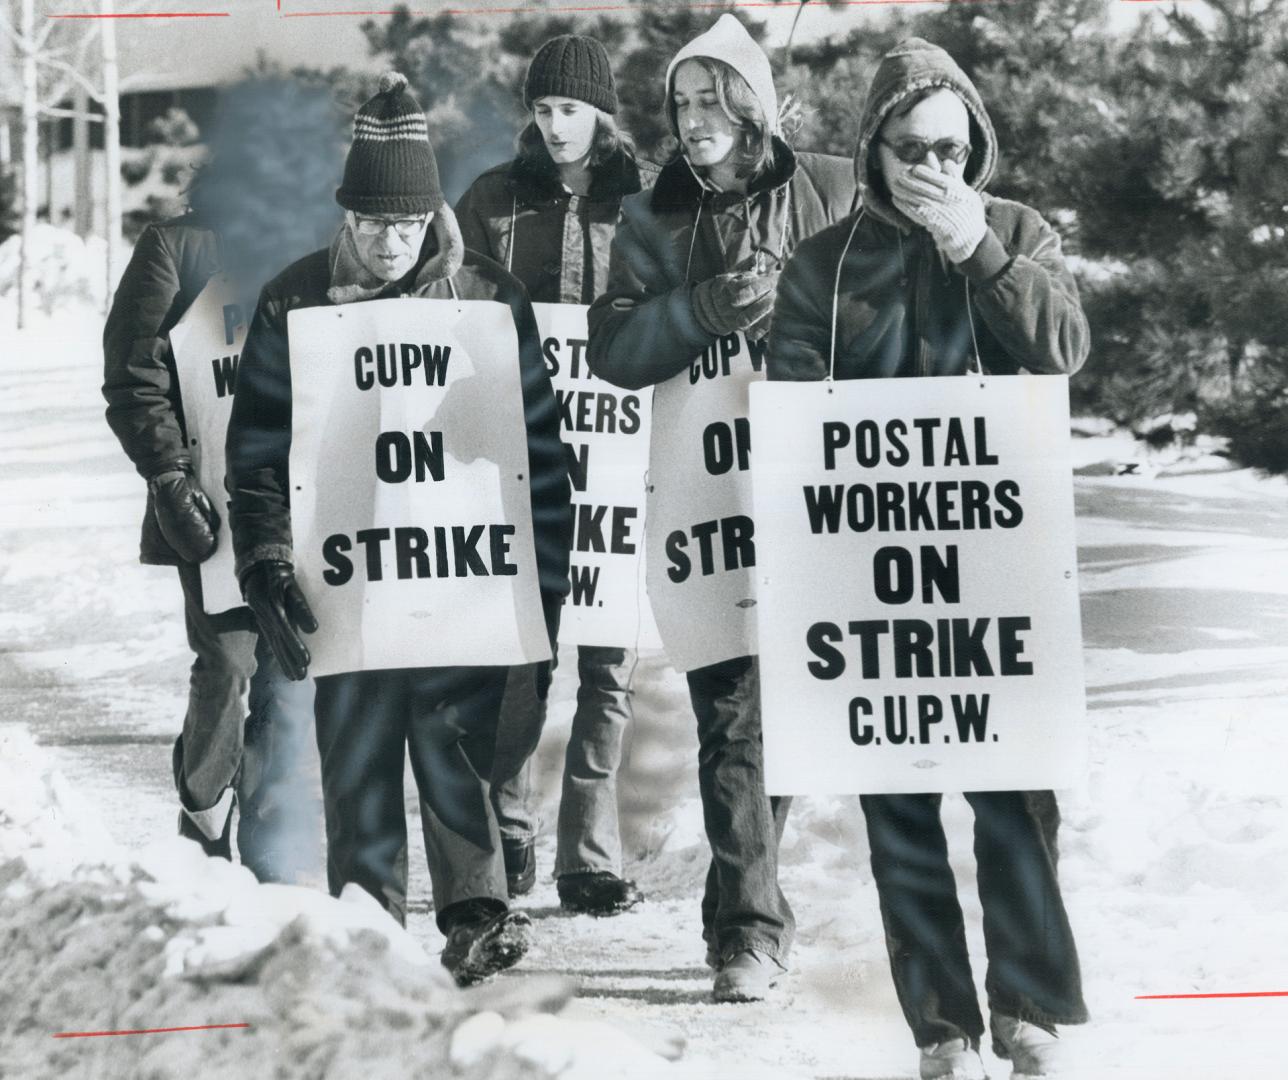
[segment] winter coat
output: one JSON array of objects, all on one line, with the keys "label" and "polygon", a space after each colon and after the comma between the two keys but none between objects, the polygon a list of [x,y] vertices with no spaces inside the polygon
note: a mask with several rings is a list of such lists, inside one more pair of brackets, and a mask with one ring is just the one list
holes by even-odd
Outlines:
[{"label": "winter coat", "polygon": [[568,591],[568,566],[571,535],[570,487],[557,405],[542,358],[540,338],[531,305],[521,284],[492,260],[465,249],[450,208],[438,211],[416,266],[402,280],[375,289],[364,289],[342,273],[347,235],[343,230],[335,243],[292,264],[263,289],[243,349],[227,446],[227,468],[236,569],[240,579],[256,563],[267,560],[293,561],[290,518],[288,462],[291,438],[291,389],[286,315],[293,310],[350,302],[406,296],[443,299],[494,300],[510,306],[518,335],[520,373],[527,435],[532,516],[539,583],[552,642],[562,598]]},{"label": "winter coat", "polygon": [[963,374],[973,366],[975,355],[986,373],[1074,373],[1086,359],[1090,336],[1074,281],[1062,257],[1059,237],[1036,211],[1020,203],[983,195],[987,231],[973,255],[955,267],[939,254],[928,232],[912,223],[894,205],[876,164],[876,135],[891,112],[906,96],[927,87],[948,87],[964,101],[969,115],[972,152],[962,178],[982,194],[998,159],[995,133],[977,90],[947,53],[918,39],[908,39],[882,60],[867,100],[855,162],[861,205],[855,214],[804,242],[781,275],[771,328],[767,369],[769,379],[801,380],[884,377]]},{"label": "winter coat", "polygon": [[624,199],[621,222],[613,242],[607,290],[590,308],[588,363],[595,375],[624,388],[637,389],[672,378],[717,339],[696,321],[691,293],[693,285],[725,272],[750,268],[758,257],[779,264],[807,237],[844,216],[852,207],[856,190],[851,166],[842,157],[794,152],[775,135],[772,167],[752,181],[747,192],[715,191],[701,182],[683,157],[664,166],[653,189]]},{"label": "winter coat", "polygon": [[[168,470],[192,468],[174,359],[168,335],[219,268],[219,243],[216,233],[199,214],[190,214],[145,228],[121,279],[104,327],[104,393],[107,421],[140,475],[146,480]],[[140,560],[146,564],[177,565],[181,560],[161,535],[149,491],[141,530]]]},{"label": "winter coat", "polygon": [[651,186],[658,173],[656,166],[638,161],[621,149],[593,170],[591,188],[585,196],[572,194],[562,185],[556,165],[546,157],[518,157],[481,174],[458,201],[456,212],[465,245],[504,265],[525,285],[533,302],[588,304],[607,287],[610,245],[620,217],[621,199]]}]

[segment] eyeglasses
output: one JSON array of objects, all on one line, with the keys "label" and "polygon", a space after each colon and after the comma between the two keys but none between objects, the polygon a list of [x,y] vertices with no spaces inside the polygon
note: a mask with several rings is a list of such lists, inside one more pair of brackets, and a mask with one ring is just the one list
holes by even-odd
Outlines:
[{"label": "eyeglasses", "polygon": [[971,154],[971,147],[969,143],[949,138],[933,142],[915,137],[906,137],[893,142],[883,138],[880,141],[890,148],[898,160],[903,163],[913,165],[922,163],[932,150],[941,162],[964,163]]},{"label": "eyeglasses", "polygon": [[400,238],[407,239],[412,237],[426,224],[425,217],[405,219],[391,219],[362,216],[355,214],[354,219],[356,230],[363,235],[374,236],[383,234],[387,228],[392,226]]}]

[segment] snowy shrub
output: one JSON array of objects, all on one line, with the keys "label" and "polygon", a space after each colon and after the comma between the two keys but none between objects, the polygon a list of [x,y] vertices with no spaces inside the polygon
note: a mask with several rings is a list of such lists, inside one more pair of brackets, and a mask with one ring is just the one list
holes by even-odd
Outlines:
[{"label": "snowy shrub", "polygon": [[1230,454],[1242,463],[1279,473],[1288,472],[1288,357],[1273,356],[1249,362],[1245,373],[1236,381],[1234,390],[1228,395],[1204,404],[1200,419],[1207,430],[1228,437]]},{"label": "snowy shrub", "polygon": [[[38,223],[33,233],[29,261],[34,302],[48,314],[77,303],[90,303],[101,308],[104,299],[106,270],[106,246],[97,236],[84,241],[72,231]],[[20,235],[12,235],[0,247],[0,298],[13,298],[17,294],[21,241]]]}]

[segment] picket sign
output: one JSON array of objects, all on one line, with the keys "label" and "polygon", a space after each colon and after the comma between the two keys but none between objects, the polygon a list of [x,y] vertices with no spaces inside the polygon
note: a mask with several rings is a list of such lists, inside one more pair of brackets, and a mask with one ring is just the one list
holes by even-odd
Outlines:
[{"label": "picket sign", "polygon": [[1069,440],[1068,385],[1064,376],[926,378],[767,384],[751,388],[751,415],[757,441],[753,467],[756,509],[765,773],[768,792],[781,795],[980,791],[1065,787],[1081,782],[1086,762],[1085,702]]},{"label": "picket sign", "polygon": [[560,407],[563,440],[569,449],[574,525],[570,572],[571,591],[563,606],[559,635],[561,643],[578,645],[657,648],[660,643],[643,584],[645,489],[651,425],[650,396],[620,389],[593,377],[586,363],[588,332],[585,305],[534,303],[544,358]]},{"label": "picket sign", "polygon": [[292,311],[288,316],[292,389],[291,512],[296,574],[321,627],[308,639],[314,675],[390,668],[522,664],[551,657],[540,599],[531,514],[526,432],[515,327],[509,306],[495,302],[398,298]]},{"label": "picket sign", "polygon": [[248,322],[230,278],[222,272],[213,276],[170,333],[194,476],[220,516],[215,553],[200,566],[204,610],[212,615],[243,605],[234,569],[234,559],[225,478],[225,437],[233,406],[236,372]]},{"label": "picket sign", "polygon": [[718,339],[682,372],[656,387],[653,400],[653,437],[650,451],[646,581],[658,629],[671,663],[682,672],[757,652],[754,573],[756,560],[750,465],[749,387],[764,376],[765,345],[740,333]]}]

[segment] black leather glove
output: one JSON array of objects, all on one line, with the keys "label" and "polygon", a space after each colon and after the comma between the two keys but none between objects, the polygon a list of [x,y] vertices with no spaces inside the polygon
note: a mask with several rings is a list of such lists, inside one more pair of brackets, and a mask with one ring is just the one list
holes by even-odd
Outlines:
[{"label": "black leather glove", "polygon": [[148,481],[153,500],[154,514],[163,537],[184,562],[202,563],[215,552],[220,519],[211,502],[191,475],[182,469],[172,469],[157,474]]},{"label": "black leather glove", "polygon": [[774,303],[779,274],[776,270],[760,274],[749,271],[739,271],[718,275],[696,285],[693,291],[694,314],[699,324],[710,333],[723,336],[752,327],[771,311]]},{"label": "black leather glove", "polygon": [[294,576],[292,566],[276,559],[255,563],[241,580],[242,593],[255,618],[261,633],[267,640],[284,673],[294,682],[305,678],[311,655],[297,631],[313,634],[319,626]]}]

